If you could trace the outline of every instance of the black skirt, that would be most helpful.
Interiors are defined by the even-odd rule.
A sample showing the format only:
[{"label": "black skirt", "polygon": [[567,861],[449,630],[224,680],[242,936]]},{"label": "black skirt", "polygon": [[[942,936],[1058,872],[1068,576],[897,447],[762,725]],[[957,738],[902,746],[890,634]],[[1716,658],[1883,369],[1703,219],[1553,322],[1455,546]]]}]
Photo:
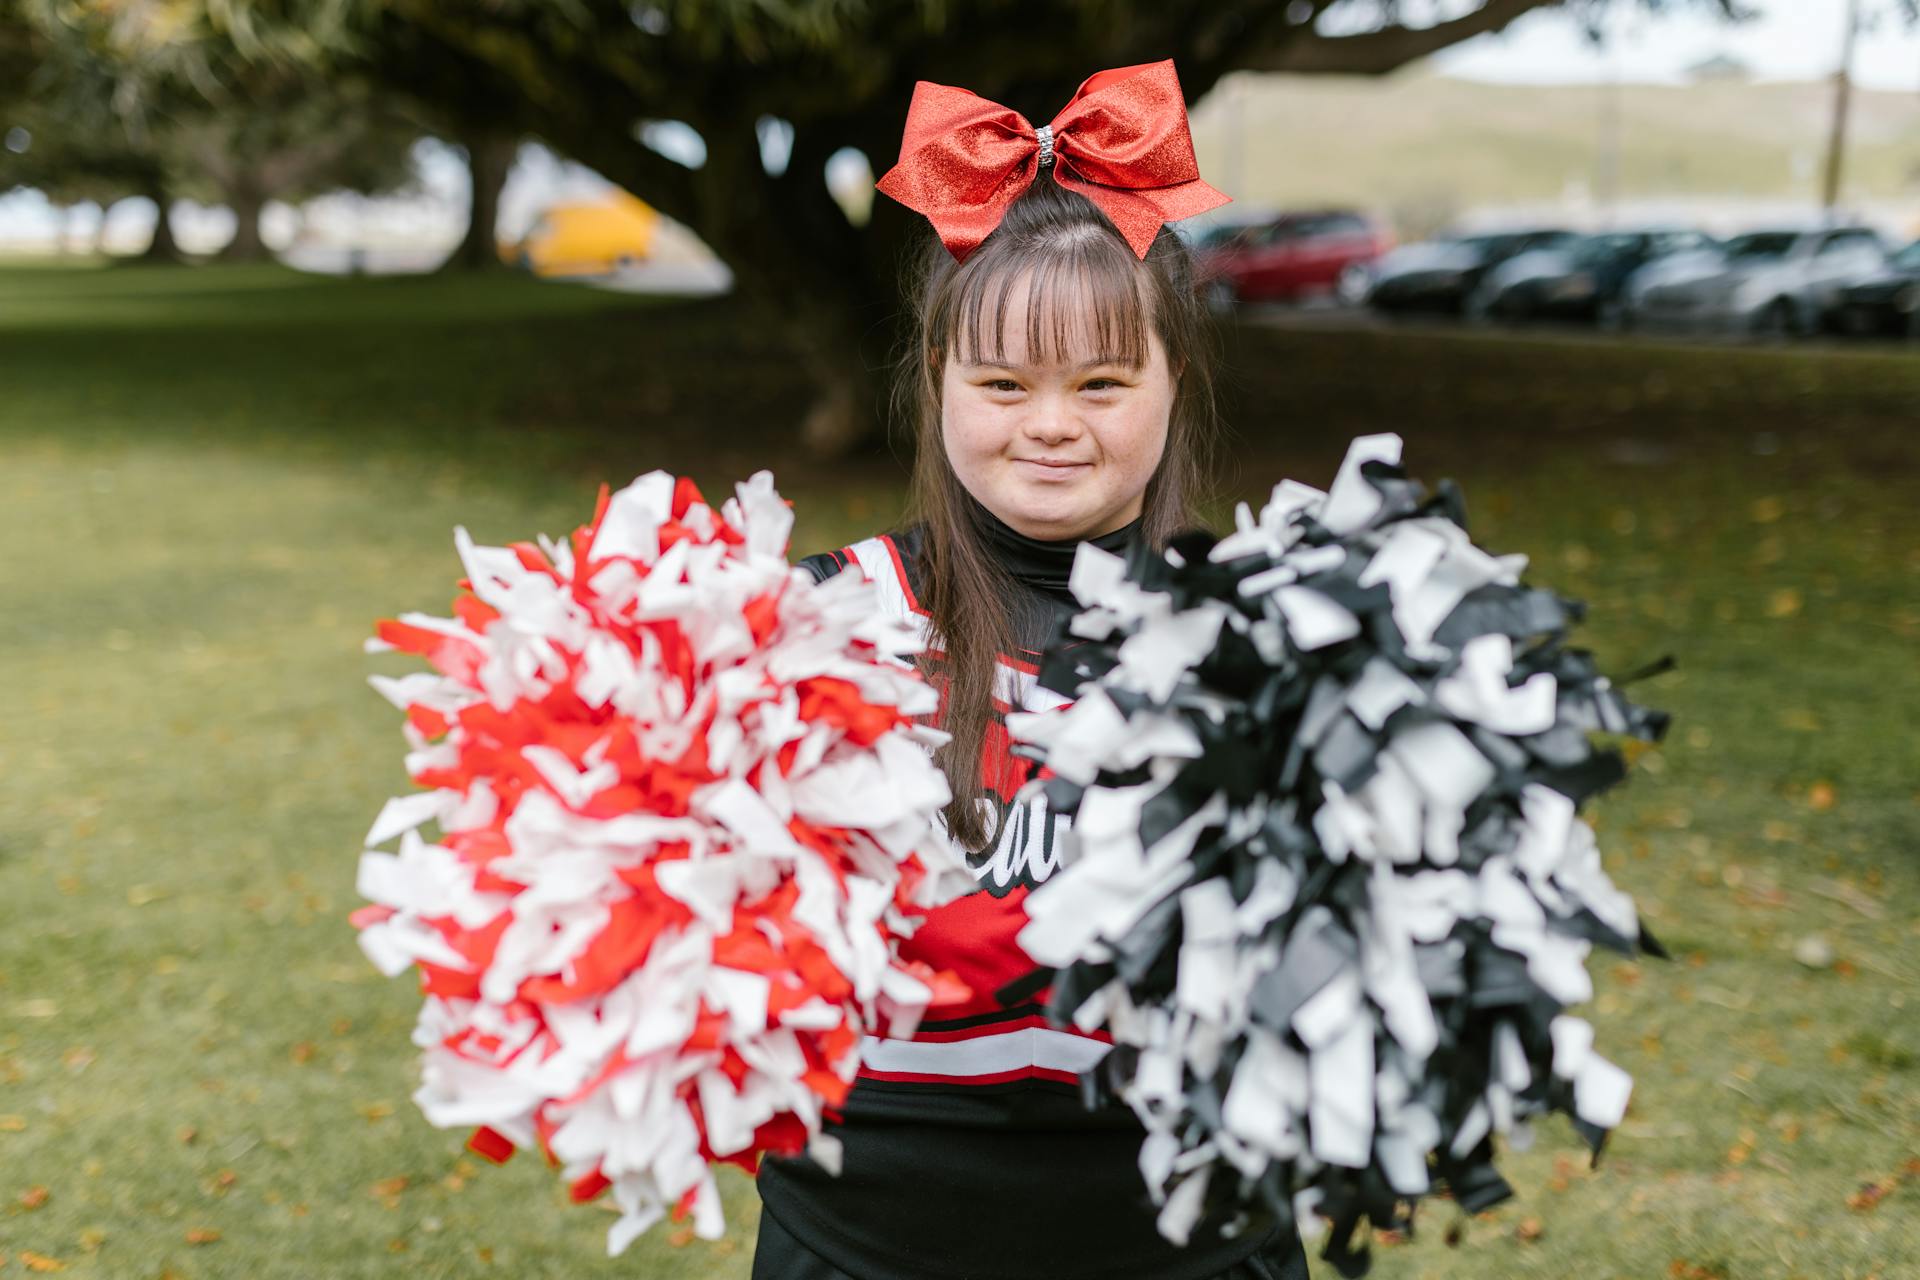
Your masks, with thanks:
[{"label": "black skirt", "polygon": [[[815,1254],[788,1233],[771,1213],[762,1212],[750,1280],[861,1280]],[[1309,1280],[1308,1262],[1298,1238],[1291,1232],[1275,1235],[1266,1247],[1217,1274],[1216,1280]]]},{"label": "black skirt", "polygon": [[1305,1277],[1304,1259],[1291,1224],[1277,1231],[1270,1219],[1229,1238],[1212,1218],[1196,1222],[1187,1245],[1177,1247],[1160,1236],[1136,1159],[1144,1133],[1129,1112],[1084,1112],[1076,1099],[1059,1107],[1077,1127],[1027,1125],[1020,1127],[952,1125],[905,1119],[871,1119],[827,1126],[844,1144],[843,1173],[832,1176],[809,1158],[769,1158],[761,1166],[762,1247],[772,1251],[767,1266],[800,1268],[791,1273],[871,1280],[1268,1280],[1261,1267],[1289,1280]]}]

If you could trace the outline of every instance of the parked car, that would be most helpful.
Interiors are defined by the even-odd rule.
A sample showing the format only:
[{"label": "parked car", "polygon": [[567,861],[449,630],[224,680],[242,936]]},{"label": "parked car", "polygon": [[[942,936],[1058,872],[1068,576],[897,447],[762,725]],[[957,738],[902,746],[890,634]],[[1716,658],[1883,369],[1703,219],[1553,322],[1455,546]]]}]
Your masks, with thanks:
[{"label": "parked car", "polygon": [[1822,328],[1842,289],[1878,273],[1887,261],[1887,247],[1877,232],[1865,227],[1847,226],[1814,230],[1794,229],[1765,230],[1734,237],[1716,248],[1674,255],[1650,263],[1632,276],[1623,298],[1623,316],[1629,324],[1715,328],[1789,336],[1803,335]]},{"label": "parked car", "polygon": [[1236,302],[1291,301],[1336,294],[1345,280],[1347,286],[1364,285],[1364,276],[1356,275],[1388,250],[1392,241],[1384,229],[1363,213],[1342,210],[1292,211],[1261,225],[1241,229],[1201,248],[1201,267],[1210,283],[1212,301],[1221,309]]},{"label": "parked car", "polygon": [[608,274],[648,259],[660,216],[652,206],[624,191],[616,190],[596,201],[556,204],[543,211],[520,241],[503,247],[502,255],[508,262],[540,276],[583,276]]},{"label": "parked car", "polygon": [[1246,210],[1237,202],[1189,219],[1184,219],[1171,224],[1176,234],[1185,239],[1193,253],[1202,258],[1255,228],[1270,222],[1280,215],[1274,210]]},{"label": "parked car", "polygon": [[1375,309],[1390,312],[1421,310],[1460,313],[1467,299],[1491,270],[1517,255],[1531,250],[1563,247],[1578,237],[1570,231],[1546,228],[1467,236],[1452,236],[1405,246],[1387,253],[1374,264],[1365,294],[1366,303]]},{"label": "parked car", "polygon": [[1904,335],[1920,338],[1920,242],[1916,242],[1892,257],[1882,272],[1841,289],[1832,318],[1840,332],[1853,335]]},{"label": "parked car", "polygon": [[1467,312],[1474,317],[1519,320],[1550,318],[1611,321],[1615,316],[1622,290],[1632,273],[1656,258],[1713,247],[1714,241],[1702,231],[1683,228],[1648,228],[1584,236],[1560,246],[1533,249],[1517,254],[1490,270],[1468,299]]}]

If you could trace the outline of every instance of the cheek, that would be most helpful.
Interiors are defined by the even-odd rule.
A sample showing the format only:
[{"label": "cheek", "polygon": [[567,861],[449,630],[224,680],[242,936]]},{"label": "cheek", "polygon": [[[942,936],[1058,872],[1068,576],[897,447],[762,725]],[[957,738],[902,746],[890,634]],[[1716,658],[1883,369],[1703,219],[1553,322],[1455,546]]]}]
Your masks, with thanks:
[{"label": "cheek", "polygon": [[991,407],[971,402],[964,387],[958,391],[949,388],[943,399],[941,417],[942,443],[950,465],[968,489],[976,489],[975,480],[1004,448],[1006,432],[1001,416],[993,412]]},{"label": "cheek", "polygon": [[1125,414],[1117,415],[1103,434],[1102,444],[1103,454],[1131,479],[1143,484],[1158,465],[1165,450],[1170,428],[1171,396],[1143,398],[1140,404],[1130,406]]}]

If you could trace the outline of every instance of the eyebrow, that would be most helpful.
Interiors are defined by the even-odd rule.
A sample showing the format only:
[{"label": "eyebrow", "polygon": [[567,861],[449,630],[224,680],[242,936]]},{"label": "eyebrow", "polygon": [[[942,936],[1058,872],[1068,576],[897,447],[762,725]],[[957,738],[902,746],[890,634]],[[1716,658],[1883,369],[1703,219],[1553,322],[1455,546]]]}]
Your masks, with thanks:
[{"label": "eyebrow", "polygon": [[[1107,365],[1115,365],[1125,368],[1134,368],[1127,361],[1116,355],[1102,355],[1069,367],[1069,372],[1080,372]],[[997,361],[975,361],[960,366],[967,370],[979,370],[994,369],[1017,370],[1023,367],[1012,363]]]}]

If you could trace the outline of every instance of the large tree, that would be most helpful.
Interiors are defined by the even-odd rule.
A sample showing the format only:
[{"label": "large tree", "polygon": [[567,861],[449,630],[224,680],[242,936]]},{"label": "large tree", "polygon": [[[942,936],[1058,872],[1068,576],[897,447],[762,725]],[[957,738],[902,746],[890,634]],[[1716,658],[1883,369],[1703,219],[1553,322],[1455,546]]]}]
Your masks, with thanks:
[{"label": "large tree", "polygon": [[[1228,71],[1380,75],[1469,37],[1501,30],[1526,13],[1562,6],[1594,13],[1607,0],[1489,0],[1441,6],[1430,0],[830,0],[653,0],[362,0],[371,45],[433,44],[511,84],[517,118],[555,150],[581,161],[695,229],[732,269],[740,295],[789,336],[818,390],[801,423],[808,443],[831,451],[868,436],[880,413],[879,378],[896,338],[896,277],[914,219],[885,200],[858,224],[832,199],[823,177],[828,159],[846,148],[863,154],[877,173],[893,160],[912,85],[918,78],[963,85],[1043,122],[1093,69],[1173,57],[1190,100],[1204,94]],[[673,155],[649,145],[666,121],[701,144]],[[1696,4],[1731,12],[1736,0],[1615,0],[1657,7]],[[770,130],[792,141],[770,164],[764,143]]]},{"label": "large tree", "polygon": [[471,182],[466,234],[446,263],[447,270],[485,270],[503,266],[496,241],[500,197],[522,143],[533,129],[522,85],[515,71],[503,68],[494,57],[475,50],[465,42],[442,39],[435,28],[408,21],[403,15],[377,8],[369,13],[348,60],[390,91],[408,101],[429,131],[460,148]]},{"label": "large tree", "polygon": [[176,195],[225,204],[236,214],[236,233],[223,256],[245,260],[267,256],[259,235],[259,214],[270,199],[297,201],[330,190],[383,191],[412,180],[411,147],[423,130],[377,82],[363,75],[341,75],[327,60],[345,37],[310,14],[303,25],[255,22],[249,8],[219,1],[202,6],[170,0],[0,0],[0,73],[18,64],[26,75],[6,83],[18,96],[7,127],[23,128],[26,148],[0,155],[0,184],[39,187],[58,203],[142,194],[160,210],[148,258],[177,258],[167,214]]},{"label": "large tree", "polygon": [[[879,376],[897,335],[896,277],[914,219],[886,200],[856,221],[830,195],[823,177],[828,158],[850,148],[880,171],[891,161],[915,80],[960,84],[1045,121],[1092,69],[1173,57],[1190,100],[1234,70],[1378,75],[1546,8],[1597,16],[1610,4],[1737,11],[1741,0],[789,0],[254,0],[16,0],[60,12],[89,11],[124,25],[135,12],[198,33],[212,32],[257,56],[285,53],[365,68],[390,85],[429,99],[475,159],[478,234],[488,234],[486,196],[498,189],[486,160],[525,133],[590,166],[696,230],[732,268],[741,296],[788,336],[818,389],[801,427],[810,444],[832,450],[868,436],[880,416]],[[668,121],[693,148],[655,147]]]},{"label": "large tree", "polygon": [[236,216],[235,235],[219,256],[228,261],[259,261],[271,257],[259,230],[261,215],[269,200],[298,204],[317,195],[346,190],[372,195],[402,187],[415,179],[411,148],[423,133],[422,125],[387,94],[361,77],[328,76],[296,63],[240,63],[227,76],[229,83],[207,107],[175,122],[166,137],[166,155],[181,196],[224,205]]},{"label": "large tree", "polygon": [[18,131],[5,153],[0,151],[0,189],[28,186],[44,189],[56,205],[91,198],[106,208],[122,195],[147,197],[158,207],[155,233],[145,257],[168,261],[178,257],[167,213],[173,200],[159,136],[167,116],[164,85],[184,43],[172,35],[141,40],[142,26],[102,10],[68,9],[40,0],[6,0],[0,15],[0,60],[10,58],[17,69],[9,77],[8,131]]}]

